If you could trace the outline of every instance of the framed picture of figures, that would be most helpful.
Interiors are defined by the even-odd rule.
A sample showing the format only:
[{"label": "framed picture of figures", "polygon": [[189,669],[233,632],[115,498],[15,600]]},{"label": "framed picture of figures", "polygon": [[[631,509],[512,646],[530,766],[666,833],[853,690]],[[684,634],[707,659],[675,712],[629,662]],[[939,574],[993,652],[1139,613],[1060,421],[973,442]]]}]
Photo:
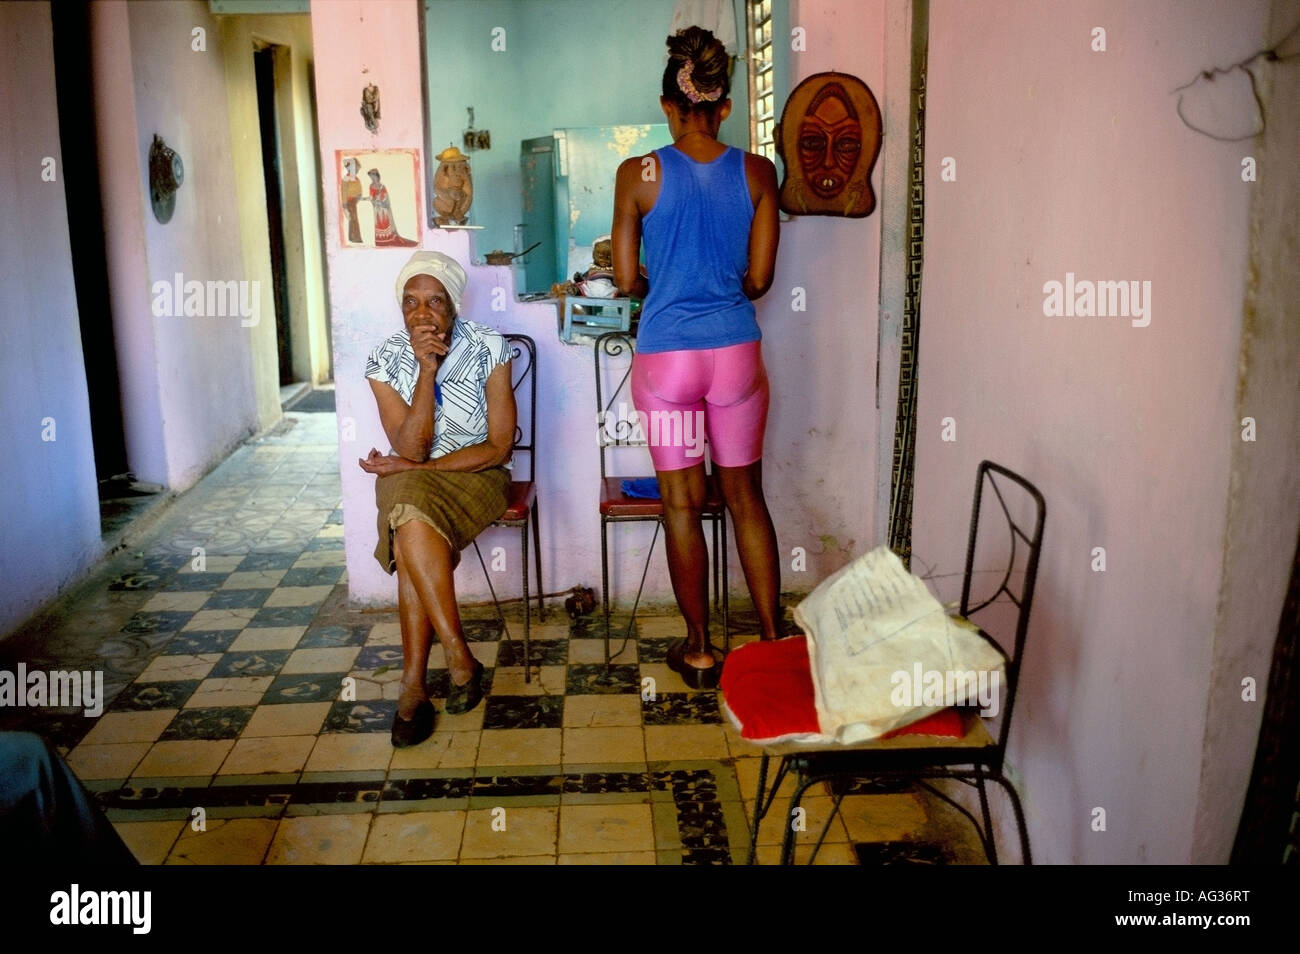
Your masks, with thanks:
[{"label": "framed picture of figures", "polygon": [[338,185],[340,244],[341,248],[419,247],[421,238],[420,201],[417,149],[393,150],[336,150],[336,178]]}]

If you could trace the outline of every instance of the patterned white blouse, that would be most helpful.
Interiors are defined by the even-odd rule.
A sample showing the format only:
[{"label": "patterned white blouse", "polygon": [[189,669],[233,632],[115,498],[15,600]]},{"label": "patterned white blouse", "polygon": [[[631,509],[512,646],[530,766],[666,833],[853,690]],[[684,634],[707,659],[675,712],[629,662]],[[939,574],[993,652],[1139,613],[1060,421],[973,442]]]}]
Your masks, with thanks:
[{"label": "patterned white blouse", "polygon": [[[464,318],[458,318],[453,325],[451,348],[440,367],[436,378],[438,401],[435,412],[433,441],[429,459],[440,457],[459,449],[486,441],[488,436],[487,398],[485,391],[487,379],[494,370],[511,359],[510,343],[497,331]],[[365,376],[389,384],[410,405],[419,370],[407,329],[403,328],[375,348],[367,358]]]}]

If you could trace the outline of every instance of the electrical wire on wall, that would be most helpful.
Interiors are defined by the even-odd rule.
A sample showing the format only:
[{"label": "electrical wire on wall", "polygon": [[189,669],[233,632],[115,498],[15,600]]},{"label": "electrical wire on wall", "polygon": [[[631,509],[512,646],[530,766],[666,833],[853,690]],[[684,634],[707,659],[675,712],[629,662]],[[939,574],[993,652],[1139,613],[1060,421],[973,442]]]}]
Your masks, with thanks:
[{"label": "electrical wire on wall", "polygon": [[1265,105],[1260,95],[1257,74],[1271,64],[1286,63],[1300,59],[1300,22],[1278,42],[1226,68],[1215,68],[1200,72],[1195,78],[1170,92],[1177,95],[1176,112],[1180,119],[1189,129],[1218,141],[1232,142],[1252,138],[1264,132],[1266,126]]}]

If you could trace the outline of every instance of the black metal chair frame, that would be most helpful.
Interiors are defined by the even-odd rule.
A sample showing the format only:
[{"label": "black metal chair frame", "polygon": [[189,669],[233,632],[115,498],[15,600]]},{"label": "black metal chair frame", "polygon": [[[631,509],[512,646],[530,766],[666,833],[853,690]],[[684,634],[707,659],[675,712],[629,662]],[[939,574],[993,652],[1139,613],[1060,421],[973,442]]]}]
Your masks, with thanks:
[{"label": "black metal chair frame", "polygon": [[[511,519],[504,516],[493,523],[492,527],[515,528],[520,529],[522,583],[524,616],[524,659],[525,681],[530,683],[531,671],[530,638],[531,621],[530,588],[528,559],[530,525],[533,539],[532,546],[537,578],[537,596],[539,619],[545,620],[544,596],[539,531],[539,509],[536,488],[537,422],[537,349],[533,338],[522,334],[511,333],[503,335],[511,346],[511,371],[517,406],[522,384],[528,381],[526,429],[523,416],[518,419],[515,432],[511,501],[515,499],[514,484],[529,483],[533,485],[527,500],[523,519]],[[508,629],[493,584],[476,539],[473,544],[491,594],[504,633],[508,635]],[[522,481],[518,472],[522,453],[528,455],[528,478]]]},{"label": "black metal chair frame", "polygon": [[[807,789],[820,782],[832,782],[833,806],[813,847],[809,862],[813,862],[852,782],[859,780],[906,780],[918,784],[959,811],[975,827],[989,862],[998,863],[986,783],[998,783],[1008,794],[1016,819],[1023,863],[1033,864],[1019,793],[1002,773],[1041,549],[1046,506],[1040,492],[1024,478],[986,459],[978,468],[959,612],[967,620],[1005,594],[1018,608],[1013,655],[981,627],[980,634],[1006,659],[1006,690],[996,739],[988,732],[983,720],[973,711],[963,712],[967,732],[963,738],[922,744],[907,736],[856,746],[831,747],[790,744],[765,747],[760,766],[749,862],[754,864],[759,826],[788,772],[797,779],[786,817],[791,819]],[[1007,570],[991,597],[973,606],[969,600],[985,481],[995,493],[1010,531],[1010,553]],[[1036,516],[1030,533],[1013,518],[997,479],[1002,478],[1019,487],[1034,501]],[[983,825],[967,809],[930,783],[939,779],[957,780],[978,790]],[[1027,546],[1024,577],[1018,596],[1007,586],[1016,563],[1018,539]],[[795,845],[795,826],[786,824],[780,863],[792,864]],[[769,791],[765,786],[771,757],[782,759]]]},{"label": "black metal chair frame", "polygon": [[[607,478],[607,454],[609,447],[627,447],[646,446],[646,439],[637,439],[629,421],[618,419],[612,430],[606,426],[615,402],[622,394],[630,407],[630,364],[606,398],[605,381],[615,375],[605,373],[604,360],[635,352],[635,338],[630,332],[609,332],[596,337],[594,352],[597,409],[597,439],[600,451],[600,471],[602,494]],[[624,642],[632,635],[648,569],[665,519],[660,501],[657,514],[613,516],[601,511],[602,594],[604,621],[605,665],[611,666],[608,530],[610,523],[655,522],[656,526],[647,555]],[[721,607],[724,634],[724,653],[730,650],[728,572],[725,550],[727,543],[727,517],[725,504],[707,505],[701,518],[711,523],[714,609]],[[710,498],[721,500],[720,494],[710,492]],[[715,488],[713,477],[709,474],[710,490]],[[625,476],[618,479],[638,479]]]}]

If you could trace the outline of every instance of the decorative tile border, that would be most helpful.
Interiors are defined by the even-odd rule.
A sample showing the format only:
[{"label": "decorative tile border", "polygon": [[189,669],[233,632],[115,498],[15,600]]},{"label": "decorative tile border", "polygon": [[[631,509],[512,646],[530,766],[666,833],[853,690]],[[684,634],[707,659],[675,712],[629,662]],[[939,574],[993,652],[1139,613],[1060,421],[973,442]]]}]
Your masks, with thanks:
[{"label": "decorative tile border", "polygon": [[235,785],[122,787],[95,794],[113,822],[189,817],[194,807],[202,806],[208,818],[255,817],[277,818],[334,811],[373,812],[458,810],[527,804],[548,807],[566,804],[624,804],[639,802],[653,806],[658,823],[673,818],[675,830],[656,825],[656,848],[661,863],[700,864],[732,864],[737,850],[747,850],[748,831],[730,832],[724,812],[718,790],[736,791],[734,768],[719,762],[710,768],[666,768],[643,771],[576,772],[553,771],[539,774],[449,776],[288,782],[283,776],[263,782],[242,780]]}]

